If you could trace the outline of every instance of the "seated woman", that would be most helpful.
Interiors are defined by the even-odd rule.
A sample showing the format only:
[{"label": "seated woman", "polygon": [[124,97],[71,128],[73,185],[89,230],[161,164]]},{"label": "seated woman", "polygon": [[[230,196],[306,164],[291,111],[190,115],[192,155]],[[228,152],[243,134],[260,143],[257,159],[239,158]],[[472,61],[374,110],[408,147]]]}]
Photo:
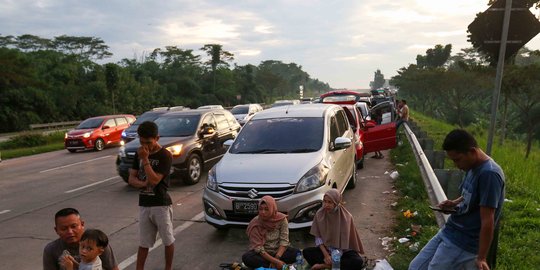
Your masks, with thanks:
[{"label": "seated woman", "polygon": [[332,261],[331,256],[331,249],[337,249],[341,250],[342,254],[340,262],[340,269],[345,270],[353,269],[357,270],[362,268],[364,262],[360,254],[364,253],[363,246],[355,227],[352,215],[344,208],[342,200],[342,196],[337,189],[331,189],[324,194],[323,201],[323,207],[319,209],[314,218],[310,233],[315,236],[315,242],[318,247],[311,247],[303,250],[303,255],[306,260],[312,267],[311,269],[318,269],[331,268]]},{"label": "seated woman", "polygon": [[289,246],[289,234],[287,216],[277,211],[277,206],[275,200],[270,196],[264,196],[259,203],[259,214],[252,219],[247,229],[247,233],[250,243],[250,250],[242,256],[243,263],[251,268],[266,267],[281,269],[284,264],[290,264],[295,262],[295,258],[299,250]]}]

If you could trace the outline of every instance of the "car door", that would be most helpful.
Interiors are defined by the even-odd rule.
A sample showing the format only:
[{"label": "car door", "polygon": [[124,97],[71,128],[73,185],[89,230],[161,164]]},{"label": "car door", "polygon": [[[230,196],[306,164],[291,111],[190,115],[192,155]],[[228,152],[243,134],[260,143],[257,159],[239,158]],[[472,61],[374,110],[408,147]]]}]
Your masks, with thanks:
[{"label": "car door", "polygon": [[[201,150],[203,157],[204,162],[211,161],[218,155],[218,146],[219,148],[217,129],[217,124],[215,119],[212,113],[208,113],[203,117],[198,133],[199,138],[201,146]],[[214,128],[214,134],[203,134],[203,131],[208,128]]]},{"label": "car door", "polygon": [[114,142],[115,136],[116,127],[116,123],[114,118],[110,118],[106,120],[102,127],[102,137],[106,144],[110,144],[108,143]]},{"label": "car door", "polygon": [[[355,154],[355,148],[353,144],[352,146],[345,149],[339,150],[343,152],[338,161],[340,170],[340,181],[337,187],[341,190],[345,190],[345,185],[350,176],[351,170],[354,166],[355,162],[354,158]],[[339,130],[340,137],[349,138],[354,144],[354,135],[344,111],[339,109],[336,113],[336,119]]]},{"label": "car door", "polygon": [[115,129],[114,136],[114,142],[120,142],[121,138],[121,135],[124,130],[129,127],[129,123],[127,119],[124,117],[117,117],[116,119],[115,117],[116,125],[117,125]]},{"label": "car door", "polygon": [[373,125],[376,123],[373,121],[369,121],[365,122],[364,127],[364,152],[366,153],[384,150],[391,149],[395,147],[397,143],[396,136],[396,123],[391,120],[395,119],[395,112],[393,108],[393,104],[390,102],[382,102],[373,107],[370,111],[371,113],[371,119],[376,119],[374,116],[375,112],[383,113],[383,116],[387,113],[389,120],[384,121],[385,117],[384,116],[382,123],[378,125]]},{"label": "car door", "polygon": [[224,113],[220,112],[214,112],[214,116],[216,120],[217,124],[217,133],[218,139],[217,137],[218,142],[217,151],[218,156],[224,155],[227,149],[223,144],[223,143],[228,140],[236,138],[235,137],[237,132],[234,128],[230,126],[227,118]]}]

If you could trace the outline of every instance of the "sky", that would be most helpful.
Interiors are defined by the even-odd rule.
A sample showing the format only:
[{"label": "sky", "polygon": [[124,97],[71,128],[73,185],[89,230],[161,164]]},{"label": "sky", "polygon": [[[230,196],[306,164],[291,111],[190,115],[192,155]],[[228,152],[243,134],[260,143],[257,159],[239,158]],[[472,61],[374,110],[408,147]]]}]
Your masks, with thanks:
[{"label": "sky", "polygon": [[[397,70],[415,62],[416,56],[439,44],[453,44],[452,55],[472,45],[467,41],[467,27],[474,19],[477,13],[486,10],[488,0],[307,0],[253,0],[249,1],[217,0],[166,1],[158,0],[93,0],[89,1],[63,0],[0,0],[0,34],[5,36],[28,34],[49,38],[62,35],[99,37],[108,45],[113,56],[104,62],[116,62],[124,58],[140,58],[158,48],[177,46],[183,49],[191,49],[201,54],[200,48],[207,44],[215,43],[222,44],[224,49],[234,54],[234,63],[240,65],[251,64],[256,65],[265,60],[277,60],[300,65],[311,77],[330,84],[334,88],[366,89],[373,79],[375,70],[380,69],[387,79],[397,74]],[[540,34],[525,46],[533,50],[540,49]]]}]

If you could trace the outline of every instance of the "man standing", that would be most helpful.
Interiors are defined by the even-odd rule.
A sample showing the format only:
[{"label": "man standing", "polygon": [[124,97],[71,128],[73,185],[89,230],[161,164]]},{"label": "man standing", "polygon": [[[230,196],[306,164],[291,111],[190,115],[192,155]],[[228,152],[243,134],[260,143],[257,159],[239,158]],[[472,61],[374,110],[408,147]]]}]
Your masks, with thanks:
[{"label": "man standing", "polygon": [[137,255],[137,270],[143,270],[150,247],[154,245],[158,231],[165,247],[165,270],[171,270],[174,251],[174,240],[172,218],[172,200],[167,192],[170,180],[169,173],[171,168],[172,156],[170,152],[161,146],[158,142],[159,138],[157,125],[154,122],[146,121],[139,126],[137,132],[139,136],[139,141],[141,145],[135,155],[133,166],[130,170],[129,180],[129,184],[137,188],[141,189],[139,196],[140,215],[139,216],[139,227],[140,243]]},{"label": "man standing", "polygon": [[[63,208],[55,214],[55,224],[54,231],[58,234],[59,238],[47,244],[43,253],[43,270],[61,270],[60,262],[64,253],[68,253],[75,258],[79,260],[79,243],[84,232],[84,222],[81,218],[79,212],[73,208]],[[119,270],[112,250],[108,244],[103,253],[99,256],[102,262],[103,269],[108,270]]]},{"label": "man standing", "polygon": [[444,140],[443,147],[449,157],[459,169],[467,172],[460,187],[461,196],[454,200],[448,200],[441,202],[438,206],[446,213],[452,213],[444,227],[431,239],[410,264],[409,269],[471,269],[490,270],[486,260],[488,251],[494,235],[494,229],[501,215],[505,192],[505,183],[503,171],[492,159],[481,150],[473,136],[464,130],[456,129],[449,133]]},{"label": "man standing", "polygon": [[[409,109],[408,107],[405,99],[402,99],[399,104],[398,105],[399,117],[399,118],[396,124],[396,132],[400,125],[409,120]],[[399,110],[399,105],[400,103],[401,107]]]}]

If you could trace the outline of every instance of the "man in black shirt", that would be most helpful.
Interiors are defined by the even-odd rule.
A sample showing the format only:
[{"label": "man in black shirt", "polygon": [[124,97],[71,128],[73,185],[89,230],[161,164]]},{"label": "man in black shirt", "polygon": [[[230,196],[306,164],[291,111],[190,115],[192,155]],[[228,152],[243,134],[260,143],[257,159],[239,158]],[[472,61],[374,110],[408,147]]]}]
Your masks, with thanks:
[{"label": "man in black shirt", "polygon": [[129,184],[137,188],[141,189],[139,196],[139,204],[140,208],[139,225],[140,243],[137,255],[137,270],[143,270],[146,259],[150,248],[154,245],[158,231],[165,247],[165,270],[171,270],[174,251],[174,240],[172,218],[172,201],[167,191],[169,186],[170,180],[169,174],[172,161],[172,156],[170,152],[161,146],[158,142],[159,138],[157,125],[153,122],[148,121],[142,123],[138,128],[139,141],[141,145],[135,155],[133,166],[129,171]]}]

